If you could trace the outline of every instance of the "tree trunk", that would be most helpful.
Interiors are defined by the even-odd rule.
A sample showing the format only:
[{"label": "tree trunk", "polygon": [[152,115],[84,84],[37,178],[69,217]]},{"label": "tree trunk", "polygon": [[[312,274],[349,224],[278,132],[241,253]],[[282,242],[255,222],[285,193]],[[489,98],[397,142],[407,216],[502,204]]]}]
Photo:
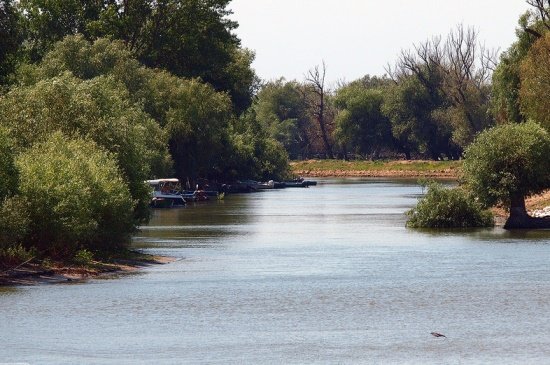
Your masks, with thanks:
[{"label": "tree trunk", "polygon": [[511,198],[510,215],[505,224],[503,229],[539,229],[550,228],[550,217],[540,218],[535,218],[528,215],[525,204],[525,197],[521,194],[512,194]]}]

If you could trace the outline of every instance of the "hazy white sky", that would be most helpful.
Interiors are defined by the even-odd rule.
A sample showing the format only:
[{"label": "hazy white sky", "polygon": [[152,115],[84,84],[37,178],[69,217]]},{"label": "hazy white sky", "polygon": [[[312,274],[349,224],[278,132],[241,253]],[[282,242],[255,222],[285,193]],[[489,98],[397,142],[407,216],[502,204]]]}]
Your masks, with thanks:
[{"label": "hazy white sky", "polygon": [[233,0],[229,7],[234,11],[232,18],[240,24],[236,32],[242,41],[242,45],[256,51],[256,59],[253,65],[260,77],[268,80],[283,76],[287,79],[302,80],[306,71],[324,60],[327,66],[327,79],[332,82],[339,80],[351,81],[367,74],[382,75],[386,64],[395,61],[401,49],[410,47],[435,35],[445,35],[459,23],[476,28],[480,34],[480,39],[489,47],[504,50],[515,40],[515,30],[519,16],[529,8],[524,0]]}]

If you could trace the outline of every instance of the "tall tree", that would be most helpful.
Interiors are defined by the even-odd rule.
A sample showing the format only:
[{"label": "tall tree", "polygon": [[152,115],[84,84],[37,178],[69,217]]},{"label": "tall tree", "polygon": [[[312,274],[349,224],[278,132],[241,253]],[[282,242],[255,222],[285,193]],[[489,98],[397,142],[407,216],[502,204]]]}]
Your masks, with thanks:
[{"label": "tall tree", "polygon": [[527,55],[521,65],[520,72],[521,79],[520,98],[521,110],[529,119],[538,122],[550,131],[550,101],[547,96],[550,95],[550,31],[542,37],[538,39],[530,49]]},{"label": "tall tree", "polygon": [[310,70],[308,72],[305,79],[306,83],[307,100],[310,114],[312,115],[317,122],[323,143],[326,156],[331,159],[334,158],[332,147],[332,143],[330,139],[329,122],[329,115],[328,98],[329,92],[325,84],[326,66],[324,62],[323,62],[321,67],[317,66]]},{"label": "tall tree", "polygon": [[520,70],[520,66],[527,55],[532,45],[550,29],[550,21],[548,16],[550,7],[550,3],[546,0],[527,0],[526,2],[533,7],[521,16],[518,22],[519,27],[516,30],[516,34],[517,40],[501,55],[499,63],[494,72],[492,82],[492,111],[495,118],[498,123],[511,122],[523,122],[527,119],[520,108],[519,93],[521,85]]},{"label": "tall tree", "polygon": [[302,90],[302,85],[294,81],[285,81],[283,78],[278,80],[269,82],[264,85],[259,92],[253,106],[257,119],[268,132],[271,137],[282,143],[292,159],[302,158],[306,156],[310,147],[310,138],[308,133],[308,129],[310,121],[307,112],[307,107]]},{"label": "tall tree", "polygon": [[364,156],[370,154],[372,158],[378,158],[379,154],[383,148],[393,148],[393,139],[390,120],[382,111],[382,107],[384,99],[384,95],[382,90],[363,87],[360,83],[349,85],[338,90],[335,99],[335,104],[338,110],[336,118],[335,138],[345,151],[353,152]]},{"label": "tall tree", "polygon": [[122,40],[141,62],[150,67],[164,69],[179,77],[192,78],[201,78],[204,82],[209,83],[218,91],[226,91],[231,95],[234,109],[239,113],[249,107],[258,84],[258,79],[251,66],[254,56],[252,52],[240,48],[240,41],[233,32],[237,27],[237,23],[227,18],[232,12],[227,8],[230,0],[136,0],[130,1],[96,0],[21,0],[22,13],[25,17],[28,34],[27,42],[31,59],[38,62],[55,43],[67,35],[82,34],[90,41],[102,37]]},{"label": "tall tree", "polygon": [[5,84],[9,75],[13,72],[16,64],[17,56],[20,47],[23,40],[23,31],[20,25],[20,16],[12,0],[0,0],[0,85]]}]

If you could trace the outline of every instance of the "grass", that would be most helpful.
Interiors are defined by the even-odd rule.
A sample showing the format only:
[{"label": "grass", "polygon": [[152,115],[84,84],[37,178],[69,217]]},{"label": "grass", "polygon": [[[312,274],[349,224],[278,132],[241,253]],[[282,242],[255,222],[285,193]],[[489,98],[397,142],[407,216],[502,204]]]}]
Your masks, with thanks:
[{"label": "grass", "polygon": [[291,168],[294,173],[299,175],[322,176],[375,176],[378,174],[381,176],[400,176],[401,174],[408,177],[413,176],[425,176],[444,175],[450,177],[457,177],[461,166],[461,161],[439,161],[417,160],[408,161],[404,160],[370,161],[360,160],[354,161],[332,160],[307,160],[305,161],[295,161],[291,162]]}]

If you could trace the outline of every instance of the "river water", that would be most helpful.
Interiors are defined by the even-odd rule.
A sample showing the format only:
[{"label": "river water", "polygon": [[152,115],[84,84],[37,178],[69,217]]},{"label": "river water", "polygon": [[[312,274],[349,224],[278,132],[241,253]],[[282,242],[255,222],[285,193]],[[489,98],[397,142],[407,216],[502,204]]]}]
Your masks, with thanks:
[{"label": "river water", "polygon": [[[406,363],[433,364],[512,363],[531,364],[550,363],[550,231],[509,233],[500,229],[463,231],[418,231],[406,229],[404,212],[415,204],[423,189],[409,180],[324,180],[315,188],[270,191],[256,194],[228,196],[225,201],[199,204],[179,209],[155,211],[153,219],[136,237],[133,245],[149,253],[177,257],[177,262],[145,268],[137,273],[73,284],[45,285],[0,289],[0,361],[36,364],[213,364]],[[445,334],[447,338],[433,338],[432,331]]]}]

